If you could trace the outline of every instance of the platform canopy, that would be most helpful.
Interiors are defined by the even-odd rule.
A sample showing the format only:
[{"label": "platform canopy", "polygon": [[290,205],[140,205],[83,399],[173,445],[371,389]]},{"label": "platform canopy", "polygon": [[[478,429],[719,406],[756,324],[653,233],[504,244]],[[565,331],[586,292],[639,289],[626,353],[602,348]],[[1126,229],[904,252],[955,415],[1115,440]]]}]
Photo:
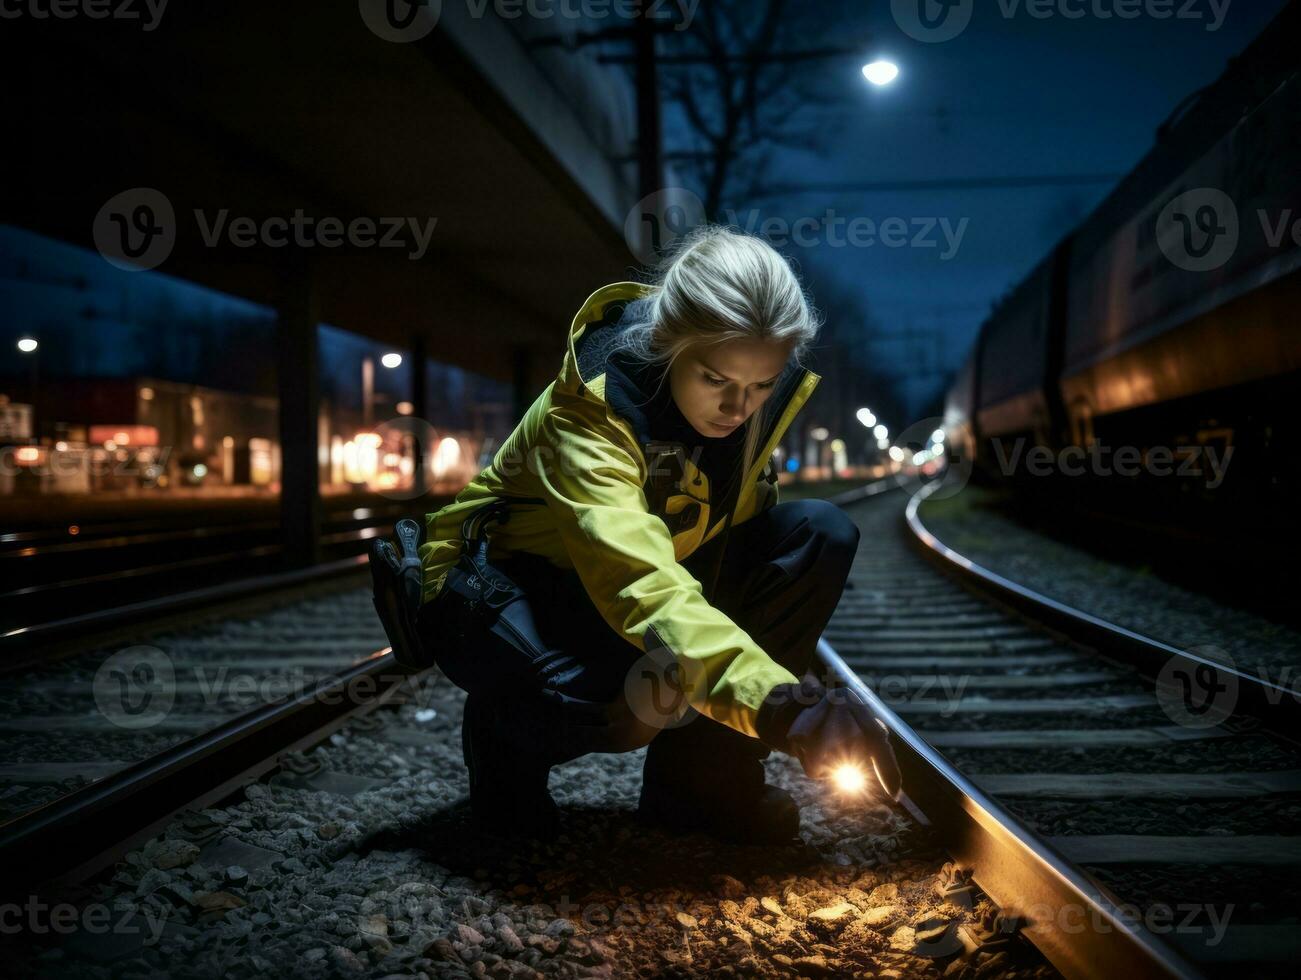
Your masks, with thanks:
[{"label": "platform canopy", "polygon": [[[627,276],[636,263],[622,237],[622,220],[633,196],[611,152],[588,134],[627,130],[627,120],[591,120],[573,108],[501,20],[467,18],[468,5],[445,4],[439,25],[418,41],[394,44],[367,28],[355,2],[312,4],[225,0],[217,4],[168,4],[153,30],[129,20],[24,16],[6,21],[2,38],[10,178],[4,183],[0,220],[91,249],[96,216],[111,197],[134,187],[160,190],[175,210],[176,246],[156,270],[277,308],[299,301],[309,284],[318,320],[403,347],[422,334],[430,356],[496,377],[512,378],[523,364],[530,387],[540,388],[558,369],[569,318],[594,287]],[[214,247],[204,240],[218,219],[290,219],[299,208],[307,216],[403,220],[406,247],[236,247],[225,234]],[[426,231],[435,219],[424,256],[416,261],[412,221]]]}]

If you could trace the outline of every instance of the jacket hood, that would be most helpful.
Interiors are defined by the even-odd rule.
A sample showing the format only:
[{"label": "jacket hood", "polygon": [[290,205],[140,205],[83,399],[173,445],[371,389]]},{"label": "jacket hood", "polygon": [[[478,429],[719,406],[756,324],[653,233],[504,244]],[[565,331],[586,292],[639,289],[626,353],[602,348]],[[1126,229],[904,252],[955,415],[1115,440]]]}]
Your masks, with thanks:
[{"label": "jacket hood", "polygon": [[[569,349],[559,382],[575,393],[599,401],[629,425],[641,446],[645,448],[650,440],[641,378],[629,375],[627,363],[611,357],[622,331],[642,316],[653,291],[652,287],[633,282],[619,282],[602,287],[591,295],[575,317],[570,330]],[[768,423],[760,441],[764,446],[779,424],[790,422],[786,409],[798,394],[800,407],[818,382],[819,376],[791,361],[779,376],[769,400]]]}]

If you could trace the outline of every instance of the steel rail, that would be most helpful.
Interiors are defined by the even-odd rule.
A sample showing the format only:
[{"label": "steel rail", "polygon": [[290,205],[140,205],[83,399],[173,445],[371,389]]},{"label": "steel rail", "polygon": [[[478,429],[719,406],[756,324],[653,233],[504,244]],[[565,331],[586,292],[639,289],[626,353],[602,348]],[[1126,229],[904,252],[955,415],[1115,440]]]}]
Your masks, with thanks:
[{"label": "steel rail", "polygon": [[29,893],[36,885],[82,878],[103,868],[137,841],[147,838],[182,808],[211,804],[275,766],[280,755],[315,744],[344,724],[353,715],[366,713],[389,700],[412,674],[396,662],[387,647],[296,694],[290,693],[1,825],[0,830],[0,889],[10,896]]},{"label": "steel rail", "polygon": [[1093,980],[1099,977],[1201,977],[1202,973],[1180,955],[1134,925],[1094,882],[973,784],[879,698],[824,639],[819,641],[818,654],[827,671],[826,681],[850,688],[887,724],[906,790],[900,800],[910,812],[920,811],[956,862],[971,870],[973,879],[1001,910],[1024,921],[1021,931],[1065,977]]},{"label": "steel rail", "polygon": [[918,511],[920,504],[938,490],[944,481],[937,480],[924,485],[909,501],[904,515],[913,541],[930,561],[968,590],[1011,608],[1022,616],[1095,650],[1102,655],[1127,663],[1155,684],[1163,673],[1171,677],[1209,676],[1215,684],[1225,681],[1236,685],[1235,711],[1240,708],[1277,733],[1294,740],[1301,731],[1301,693],[1226,664],[1171,645],[1110,622],[1035,591],[978,564],[939,541],[922,523]]}]

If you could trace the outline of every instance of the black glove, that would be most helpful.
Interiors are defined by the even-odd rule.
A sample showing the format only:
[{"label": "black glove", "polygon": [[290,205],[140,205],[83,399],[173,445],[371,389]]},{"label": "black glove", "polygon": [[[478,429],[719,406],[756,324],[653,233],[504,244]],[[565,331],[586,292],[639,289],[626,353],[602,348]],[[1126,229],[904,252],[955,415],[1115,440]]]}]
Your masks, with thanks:
[{"label": "black glove", "polygon": [[796,756],[811,778],[826,778],[838,764],[849,762],[864,766],[870,761],[880,784],[891,799],[898,799],[901,786],[901,776],[888,736],[888,729],[850,689],[839,688],[829,691],[814,679],[806,678],[800,685],[786,684],[775,687],[760,708],[756,724],[760,739],[774,749]]}]

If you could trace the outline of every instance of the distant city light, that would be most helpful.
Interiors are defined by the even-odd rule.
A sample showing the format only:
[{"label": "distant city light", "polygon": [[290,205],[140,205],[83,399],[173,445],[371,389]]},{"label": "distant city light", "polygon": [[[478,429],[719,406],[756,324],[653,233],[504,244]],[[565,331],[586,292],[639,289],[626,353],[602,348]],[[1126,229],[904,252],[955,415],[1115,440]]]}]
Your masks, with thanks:
[{"label": "distant city light", "polygon": [[410,415],[413,413],[414,407],[410,401],[401,401],[396,404],[396,409],[399,415]]},{"label": "distant city light", "polygon": [[17,342],[17,346],[20,351],[26,353],[35,351],[39,345],[36,339],[29,337],[22,337]]},{"label": "distant city light", "polygon": [[880,438],[876,440],[876,445],[878,449],[885,449],[889,447],[889,440],[884,438]]},{"label": "distant city light", "polygon": [[873,428],[873,433],[877,439],[884,439],[888,437],[888,428],[882,424],[878,424]]},{"label": "distant city light", "polygon": [[877,60],[863,66],[862,72],[867,81],[876,86],[883,86],[891,83],[899,76],[899,67],[892,62],[884,60]]},{"label": "distant city light", "polygon": [[207,475],[208,470],[205,464],[199,463],[193,466],[192,472],[195,478],[201,479]]},{"label": "distant city light", "polygon": [[897,462],[902,460],[905,454],[903,449],[897,445],[889,448],[889,455],[891,459]]},{"label": "distant city light", "polygon": [[389,352],[382,355],[381,362],[384,367],[391,369],[399,367],[402,363],[402,355],[395,352]]},{"label": "distant city light", "polygon": [[150,387],[142,387],[139,391],[139,397],[143,400],[149,401],[154,399],[155,395],[154,389]]},{"label": "distant city light", "polygon": [[827,428],[819,426],[811,430],[810,434],[813,439],[817,441],[822,441],[828,438],[829,434],[829,430]]},{"label": "distant city light", "polygon": [[931,436],[931,441],[935,443],[942,443],[946,437],[943,429],[936,429]]},{"label": "distant city light", "polygon": [[856,413],[857,420],[864,426],[871,429],[877,422],[876,416],[868,408],[864,407],[859,409]]},{"label": "distant city light", "polygon": [[841,439],[837,438],[830,443],[830,448],[833,453],[840,453],[845,451],[845,442]]}]

